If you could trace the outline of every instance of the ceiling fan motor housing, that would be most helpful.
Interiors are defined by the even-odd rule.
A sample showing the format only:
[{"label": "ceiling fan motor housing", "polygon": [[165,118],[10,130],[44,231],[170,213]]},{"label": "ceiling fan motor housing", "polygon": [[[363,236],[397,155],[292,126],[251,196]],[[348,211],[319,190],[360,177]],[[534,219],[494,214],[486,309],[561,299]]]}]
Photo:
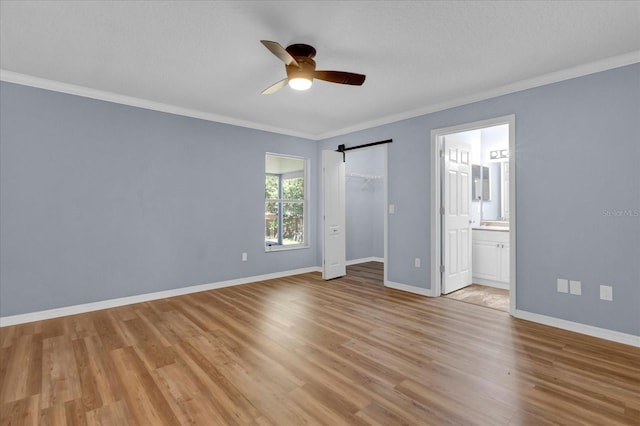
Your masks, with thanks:
[{"label": "ceiling fan motor housing", "polygon": [[303,78],[307,79],[311,82],[313,80],[316,64],[314,60],[308,57],[295,57],[296,61],[298,62],[299,66],[291,65],[286,66],[287,76],[289,80],[297,78]]},{"label": "ceiling fan motor housing", "polygon": [[305,44],[293,44],[288,46],[285,50],[292,56],[297,59],[297,57],[304,57],[311,58],[315,57],[316,53],[316,49],[312,46]]}]

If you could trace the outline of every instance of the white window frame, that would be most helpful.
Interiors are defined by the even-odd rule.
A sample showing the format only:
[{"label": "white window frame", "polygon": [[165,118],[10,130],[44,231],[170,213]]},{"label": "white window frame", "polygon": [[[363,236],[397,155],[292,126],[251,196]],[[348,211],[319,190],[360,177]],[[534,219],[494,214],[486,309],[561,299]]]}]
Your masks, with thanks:
[{"label": "white window frame", "polygon": [[[272,156],[303,160],[304,164],[302,174],[303,180],[304,196],[302,200],[264,199],[263,205],[263,214],[265,209],[264,206],[267,202],[301,203],[303,207],[303,242],[299,244],[277,245],[267,246],[263,238],[263,243],[265,252],[273,252],[302,249],[310,248],[309,237],[309,229],[310,213],[308,209],[309,185],[309,179],[310,173],[309,168],[309,160],[303,157],[285,154],[265,152],[265,168],[263,176],[265,179],[268,174],[272,175],[275,173],[268,173],[266,169],[266,164],[267,156]],[[295,177],[300,173],[288,173],[282,174],[282,176]],[[263,232],[264,230],[264,217],[263,219]]]}]

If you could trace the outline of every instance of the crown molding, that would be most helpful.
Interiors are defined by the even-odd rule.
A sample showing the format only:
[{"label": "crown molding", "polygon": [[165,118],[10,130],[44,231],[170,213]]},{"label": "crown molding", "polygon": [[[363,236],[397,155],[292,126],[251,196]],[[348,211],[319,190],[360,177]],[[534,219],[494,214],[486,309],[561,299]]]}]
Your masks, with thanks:
[{"label": "crown molding", "polygon": [[68,94],[140,108],[225,124],[246,128],[302,138],[316,140],[313,136],[306,133],[293,131],[288,129],[267,125],[206,112],[148,100],[72,84],[55,81],[2,69],[0,69],[0,81],[38,88]]},{"label": "crown molding", "polygon": [[0,68],[0,80],[12,83],[131,106],[246,128],[302,138],[312,140],[322,140],[408,119],[480,101],[562,81],[612,69],[640,62],[640,49],[625,54],[612,57],[509,84],[493,89],[435,104],[359,123],[351,126],[320,134],[311,134],[206,112],[152,101],[114,93],[37,77],[6,70]]},{"label": "crown molding", "polygon": [[314,139],[321,140],[344,135],[355,132],[416,117],[497,97],[533,88],[555,83],[628,65],[640,63],[640,49],[628,53],[585,64],[513,83],[467,96],[440,103],[430,105],[416,109],[360,123],[355,125],[319,135],[315,135]]}]

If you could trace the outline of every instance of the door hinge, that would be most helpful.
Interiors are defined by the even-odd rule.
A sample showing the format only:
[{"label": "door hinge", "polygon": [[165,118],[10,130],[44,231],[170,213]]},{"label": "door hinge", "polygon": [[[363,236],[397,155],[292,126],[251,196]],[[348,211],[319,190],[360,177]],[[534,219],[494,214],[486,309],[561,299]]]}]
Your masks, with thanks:
[{"label": "door hinge", "polygon": [[443,159],[444,155],[444,150],[440,150],[439,153],[441,158],[442,157]]},{"label": "door hinge", "polygon": [[440,272],[443,273],[444,273],[445,269],[445,266],[444,265],[440,265]]},{"label": "door hinge", "polygon": [[445,214],[445,209],[446,208],[442,207],[440,209],[440,214],[443,215]]}]

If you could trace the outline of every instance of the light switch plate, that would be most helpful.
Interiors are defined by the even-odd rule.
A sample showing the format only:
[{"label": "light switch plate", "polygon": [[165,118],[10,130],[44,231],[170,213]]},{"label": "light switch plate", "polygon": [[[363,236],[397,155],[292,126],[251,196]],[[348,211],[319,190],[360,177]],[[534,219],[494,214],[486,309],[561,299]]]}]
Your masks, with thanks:
[{"label": "light switch plate", "polygon": [[601,285],[600,288],[600,299],[603,300],[607,301],[611,301],[613,300],[613,296],[612,292],[613,290],[612,286],[607,286]]},{"label": "light switch plate", "polygon": [[569,283],[567,279],[557,279],[557,292],[562,293],[568,293],[569,291]]},{"label": "light switch plate", "polygon": [[388,209],[389,214],[394,214],[395,212],[395,205],[393,204],[389,204]]},{"label": "light switch plate", "polygon": [[576,281],[572,280],[569,282],[570,294],[575,295],[581,295],[581,281]]},{"label": "light switch plate", "polygon": [[421,266],[421,259],[419,258],[415,258],[414,262],[414,266],[417,268],[420,268]]}]

